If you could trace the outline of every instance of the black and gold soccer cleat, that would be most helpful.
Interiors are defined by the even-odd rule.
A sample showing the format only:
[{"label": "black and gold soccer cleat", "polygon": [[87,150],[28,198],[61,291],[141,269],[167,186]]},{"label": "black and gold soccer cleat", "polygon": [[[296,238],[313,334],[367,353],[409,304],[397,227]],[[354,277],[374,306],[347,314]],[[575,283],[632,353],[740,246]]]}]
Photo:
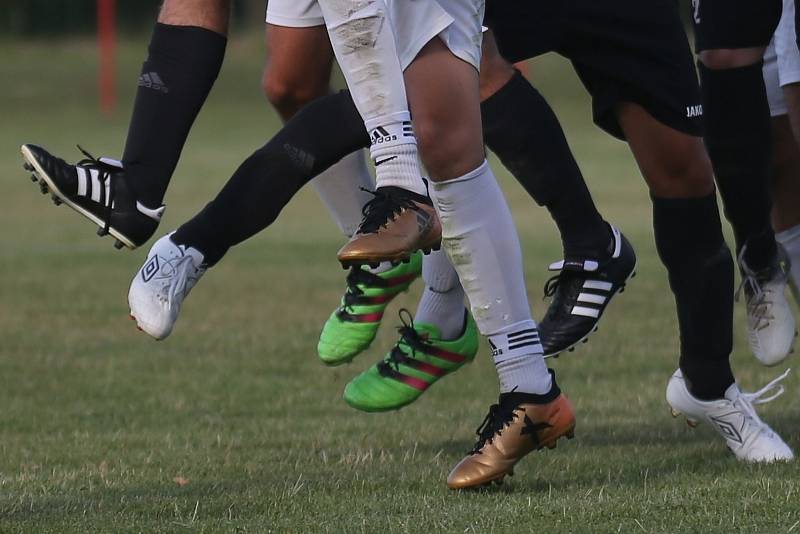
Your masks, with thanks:
[{"label": "black and gold soccer cleat", "polygon": [[514,467],[527,453],[544,448],[555,448],[557,440],[562,437],[573,438],[576,422],[571,402],[559,389],[553,376],[553,387],[547,395],[537,395],[514,392],[501,394],[498,404],[492,405],[481,426],[477,430],[478,440],[471,452],[453,468],[447,479],[447,486],[452,489],[462,489],[475,488],[501,482],[506,475],[512,475]]}]

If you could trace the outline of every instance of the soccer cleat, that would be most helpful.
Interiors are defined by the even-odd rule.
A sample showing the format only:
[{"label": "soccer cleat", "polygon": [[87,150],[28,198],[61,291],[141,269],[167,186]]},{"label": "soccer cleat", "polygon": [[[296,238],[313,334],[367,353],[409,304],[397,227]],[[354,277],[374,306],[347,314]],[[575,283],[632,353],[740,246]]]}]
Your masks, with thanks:
[{"label": "soccer cleat", "polygon": [[440,248],[441,240],[441,225],[430,198],[396,187],[382,187],[373,192],[374,198],[365,204],[362,211],[363,218],[357,231],[350,240],[338,251],[338,259],[345,268],[367,264],[373,265],[385,261],[405,261],[414,251],[421,250],[426,253]]},{"label": "soccer cleat", "polygon": [[777,255],[769,267],[757,272],[750,268],[744,260],[746,245],[742,248],[738,259],[742,274],[742,280],[736,295],[737,300],[744,291],[747,313],[748,342],[753,353],[762,364],[772,366],[779,364],[791,353],[796,331],[796,322],[786,297],[786,287],[788,283],[790,270],[790,260],[782,244],[777,244]]},{"label": "soccer cleat", "polygon": [[590,259],[570,258],[551,264],[548,270],[560,272],[547,281],[544,291],[547,297],[554,297],[543,319],[538,326],[545,357],[558,356],[561,352],[574,349],[574,346],[587,339],[590,334],[596,329],[604,311],[615,295],[623,291],[628,280],[634,276],[637,262],[633,247],[618,229],[610,225],[613,236],[613,251],[608,261],[600,262]]},{"label": "soccer cleat", "polygon": [[128,296],[131,317],[136,320],[137,326],[146,333],[158,340],[162,340],[170,334],[177,319],[184,300],[205,271],[203,263],[203,254],[194,248],[176,244],[172,241],[169,234],[156,241],[150,250],[145,262],[132,281]]},{"label": "soccer cleat", "polygon": [[21,148],[25,169],[31,172],[33,181],[38,182],[43,193],[51,193],[53,201],[57,205],[64,203],[99,226],[98,235],[102,236],[110,234],[116,239],[115,246],[133,249],[146,242],[157,229],[166,206],[155,209],[147,208],[135,199],[133,192],[127,182],[125,173],[120,162],[107,158],[97,159],[81,149],[86,157],[75,165],[69,164],[36,145],[24,144]]},{"label": "soccer cleat", "polygon": [[[479,335],[474,320],[466,310],[464,328],[460,336],[453,340],[441,340],[438,328],[433,325],[413,322],[407,310],[401,310],[402,327],[398,328],[401,338],[383,360],[353,379],[345,388],[344,399],[352,407],[362,411],[375,412],[398,409],[415,401],[432,385],[441,378],[457,370],[474,359],[477,352]],[[410,317],[407,323],[403,316],[403,312]]]},{"label": "soccer cleat", "polygon": [[[782,461],[789,461],[794,458],[794,454],[787,444],[765,423],[757,415],[753,405],[767,403],[784,393],[784,387],[778,383],[788,375],[789,370],[755,393],[743,393],[734,382],[726,391],[723,398],[710,401],[705,401],[695,398],[689,391],[679,368],[669,380],[666,392],[666,398],[674,417],[683,414],[687,419],[688,426],[694,427],[702,421],[709,423],[725,440],[728,447],[738,459],[752,463]],[[766,398],[761,398],[773,390],[777,392]]]},{"label": "soccer cleat", "polygon": [[422,264],[422,253],[413,253],[408,263],[401,263],[384,272],[374,274],[361,267],[353,267],[347,277],[347,288],[340,305],[331,315],[324,325],[317,347],[320,359],[327,365],[339,365],[350,361],[369,346],[375,337],[385,310],[390,301],[400,293],[407,290],[412,282],[421,274]]},{"label": "soccer cleat", "polygon": [[479,437],[472,451],[453,468],[447,479],[447,486],[452,489],[474,488],[501,481],[507,475],[512,475],[515,464],[531,451],[547,448],[555,448],[557,440],[562,437],[573,438],[576,421],[571,403],[558,387],[553,376],[553,387],[547,395],[534,395],[514,392],[501,394],[498,404],[492,405],[483,422],[476,432]]}]

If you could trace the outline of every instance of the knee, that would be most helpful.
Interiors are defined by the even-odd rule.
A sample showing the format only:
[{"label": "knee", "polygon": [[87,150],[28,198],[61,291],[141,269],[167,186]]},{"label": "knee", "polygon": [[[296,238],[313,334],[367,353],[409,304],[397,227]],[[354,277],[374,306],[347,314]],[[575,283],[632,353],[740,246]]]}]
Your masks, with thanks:
[{"label": "knee", "polygon": [[469,148],[473,143],[472,138],[476,132],[467,131],[463,128],[449,126],[445,120],[437,120],[434,116],[423,120],[414,119],[414,128],[421,158],[433,181],[440,181],[452,179],[459,177],[478,167],[484,156],[481,144],[477,153]]},{"label": "knee", "polygon": [[327,93],[327,84],[318,85],[303,79],[291,79],[281,75],[268,67],[264,72],[261,82],[262,90],[267,99],[275,108],[283,119],[287,120],[307,104]]},{"label": "knee", "polygon": [[682,156],[662,158],[656,168],[643,169],[652,193],[655,197],[668,198],[693,198],[705,196],[711,193],[714,189],[713,171],[708,157],[702,145],[690,153]]},{"label": "knee", "polygon": [[758,47],[753,48],[735,49],[725,49],[705,50],[700,52],[699,57],[702,64],[709,69],[716,70],[736,68],[752,65],[762,61],[764,52],[764,48]]}]

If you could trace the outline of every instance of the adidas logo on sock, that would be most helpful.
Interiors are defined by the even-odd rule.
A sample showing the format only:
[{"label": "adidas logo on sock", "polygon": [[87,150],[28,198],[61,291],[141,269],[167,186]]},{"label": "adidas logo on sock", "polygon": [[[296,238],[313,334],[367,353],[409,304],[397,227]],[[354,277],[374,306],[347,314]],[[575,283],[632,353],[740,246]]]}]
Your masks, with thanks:
[{"label": "adidas logo on sock", "polygon": [[164,83],[156,72],[142,73],[138,79],[138,86],[140,87],[149,88],[162,93],[166,94],[169,92],[169,88]]}]

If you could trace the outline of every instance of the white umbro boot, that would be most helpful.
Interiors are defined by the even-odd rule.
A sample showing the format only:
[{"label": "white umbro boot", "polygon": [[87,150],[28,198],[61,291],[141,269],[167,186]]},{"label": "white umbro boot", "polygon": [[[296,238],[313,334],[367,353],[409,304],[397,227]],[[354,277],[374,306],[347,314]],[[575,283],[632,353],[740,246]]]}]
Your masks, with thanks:
[{"label": "white umbro boot", "polygon": [[132,281],[128,296],[131,316],[135,319],[139,328],[157,340],[165,339],[170,333],[179,315],[182,303],[193,287],[204,273],[203,254],[193,248],[175,244],[170,238],[170,234],[157,240],[148,253],[147,259]]},{"label": "white umbro boot", "polygon": [[[787,444],[765,423],[759,418],[753,405],[767,403],[784,393],[784,387],[778,383],[788,375],[789,370],[755,393],[742,393],[735,383],[726,390],[724,398],[710,401],[703,401],[692,396],[688,389],[680,368],[669,379],[666,392],[666,398],[674,417],[684,414],[690,426],[695,427],[701,420],[711,424],[717,432],[725,438],[727,445],[738,459],[754,463],[793,460],[794,454]],[[760,398],[773,390],[777,390],[770,397]]]},{"label": "white umbro boot", "polygon": [[795,319],[786,297],[786,289],[789,277],[790,261],[783,246],[778,243],[778,254],[772,265],[763,271],[755,272],[745,263],[743,255],[746,248],[743,248],[739,256],[739,262],[742,272],[742,281],[736,295],[737,299],[744,289],[747,311],[747,325],[749,346],[756,357],[763,365],[771,366],[779,364],[791,353],[796,330]]}]

